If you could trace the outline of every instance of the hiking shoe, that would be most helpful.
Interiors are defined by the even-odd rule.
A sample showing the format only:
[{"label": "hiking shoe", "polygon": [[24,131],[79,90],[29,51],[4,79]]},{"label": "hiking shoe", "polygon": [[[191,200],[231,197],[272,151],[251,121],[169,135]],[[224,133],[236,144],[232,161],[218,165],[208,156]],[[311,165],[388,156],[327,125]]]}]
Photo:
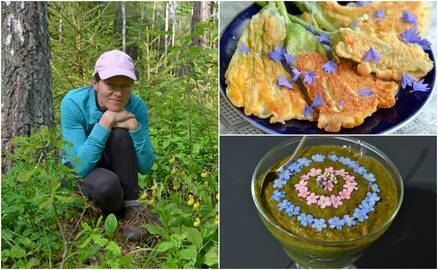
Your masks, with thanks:
[{"label": "hiking shoe", "polygon": [[157,223],[158,218],[150,212],[151,211],[146,209],[141,205],[136,206],[125,207],[125,217],[122,224],[122,230],[124,237],[128,240],[138,242],[142,242],[145,240],[148,233],[146,229],[144,228],[144,224],[153,223]]}]

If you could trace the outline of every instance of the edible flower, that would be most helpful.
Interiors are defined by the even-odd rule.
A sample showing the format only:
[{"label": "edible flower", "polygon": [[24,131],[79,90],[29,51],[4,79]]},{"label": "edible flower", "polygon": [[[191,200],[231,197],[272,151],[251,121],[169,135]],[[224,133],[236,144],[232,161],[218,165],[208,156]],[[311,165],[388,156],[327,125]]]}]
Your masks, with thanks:
[{"label": "edible flower", "polygon": [[243,42],[241,45],[240,52],[243,53],[247,53],[251,52],[251,51]]},{"label": "edible flower", "polygon": [[311,204],[317,203],[317,199],[319,198],[319,195],[314,195],[316,194],[312,192],[311,194],[307,196],[306,200],[308,205],[313,205]]},{"label": "edible flower", "polygon": [[[321,174],[322,170],[321,172],[321,169],[313,168],[312,167],[308,174],[313,177],[318,175]],[[313,160],[313,157],[312,158]]]},{"label": "edible flower", "polygon": [[282,180],[286,180],[290,179],[291,175],[291,172],[287,169],[282,168],[280,171],[280,177]]},{"label": "edible flower", "polygon": [[348,173],[343,169],[339,170],[337,170],[335,171],[335,175],[342,176],[344,176]]},{"label": "edible flower", "polygon": [[289,171],[292,172],[299,172],[301,171],[300,164],[294,162],[293,164],[292,162],[292,164],[288,166]]},{"label": "edible flower", "polygon": [[366,62],[379,62],[381,59],[380,55],[377,50],[373,49],[375,48],[370,47],[370,49],[364,54],[363,59]]},{"label": "edible flower", "polygon": [[287,64],[289,65],[293,62],[295,61],[295,57],[289,54],[287,54],[286,49],[283,49],[283,56],[286,61]]},{"label": "edible flower", "polygon": [[331,201],[331,205],[335,208],[339,208],[337,207],[343,204],[342,199],[340,196],[331,195],[330,199]]},{"label": "edible flower", "polygon": [[380,190],[377,184],[373,183],[375,184],[371,184],[371,182],[369,186],[373,192],[379,193],[380,191]]},{"label": "edible flower", "polygon": [[273,186],[273,188],[282,188],[286,183],[286,181],[280,178],[279,178],[275,180]]},{"label": "edible flower", "polygon": [[342,200],[343,199],[350,199],[351,191],[350,193],[347,189],[343,189],[343,190],[339,192],[339,194]]},{"label": "edible flower", "polygon": [[359,6],[367,5],[371,4],[371,1],[358,1],[355,3]]},{"label": "edible flower", "polygon": [[329,160],[334,161],[334,162],[338,161],[339,158],[337,156],[333,154],[334,155],[329,155],[327,156]]},{"label": "edible flower", "polygon": [[310,25],[308,25],[307,27],[306,25],[306,30],[310,32],[314,35],[317,35],[317,33],[314,28]]},{"label": "edible flower", "polygon": [[309,71],[304,74],[304,78],[303,82],[309,84],[313,84],[315,77],[316,73],[313,71]]},{"label": "edible flower", "polygon": [[402,19],[404,22],[409,23],[415,25],[417,24],[415,15],[411,13],[406,10],[403,10]]},{"label": "edible flower", "polygon": [[335,73],[336,71],[336,66],[333,60],[330,60],[328,61],[322,66],[325,72],[328,73]]},{"label": "edible flower", "polygon": [[382,9],[378,9],[380,10],[375,11],[375,13],[373,14],[375,17],[384,18],[385,14],[384,16],[384,10]]},{"label": "edible flower", "polygon": [[300,158],[296,161],[300,164],[302,164],[302,165],[307,167],[308,166],[311,164],[311,160],[308,159],[304,157],[305,158]]},{"label": "edible flower", "polygon": [[380,200],[380,197],[378,197],[377,193],[373,192],[373,193],[368,192],[367,194],[367,198],[371,201],[372,201],[376,202]]},{"label": "edible flower", "polygon": [[324,102],[322,98],[318,95],[316,95],[312,103],[311,107],[313,108],[317,106],[322,105]]},{"label": "edible flower", "polygon": [[345,223],[345,221],[341,219],[338,219],[340,218],[336,216],[330,219],[329,220],[330,228],[332,229],[336,228],[338,230],[342,230],[342,227]]},{"label": "edible flower", "polygon": [[311,107],[307,106],[305,106],[304,109],[304,118],[305,118],[307,119],[314,111]]},{"label": "edible flower", "polygon": [[414,78],[407,74],[403,72],[402,75],[402,81],[401,83],[402,89],[406,88],[408,86],[412,86],[415,80]]},{"label": "edible flower", "polygon": [[302,226],[307,227],[307,225],[312,223],[314,219],[312,215],[303,213],[299,215],[297,219],[300,223]]},{"label": "edible flower", "polygon": [[276,62],[281,62],[282,59],[284,59],[284,48],[280,46],[279,46],[275,48],[274,51],[268,53],[268,54],[271,59],[272,60]]},{"label": "edible flower", "polygon": [[304,198],[306,198],[310,192],[309,192],[307,187],[301,187],[299,190],[298,196]]},{"label": "edible flower", "polygon": [[373,91],[369,89],[362,89],[358,91],[358,94],[361,96],[369,96],[373,94]]},{"label": "edible flower", "polygon": [[274,190],[273,194],[272,195],[272,199],[275,201],[281,201],[279,200],[285,197],[285,192],[283,191]]},{"label": "edible flower", "polygon": [[348,227],[351,227],[357,224],[356,223],[354,220],[354,217],[350,217],[349,215],[344,215],[343,219],[345,223]]},{"label": "edible flower", "polygon": [[291,82],[288,81],[284,76],[280,76],[278,79],[277,84],[279,86],[283,86],[293,90],[293,86],[292,86]]},{"label": "edible flower", "polygon": [[359,25],[357,23],[353,23],[350,27],[353,29],[359,28]]},{"label": "edible flower", "polygon": [[296,80],[300,77],[301,73],[300,71],[293,67],[291,68],[293,69],[291,69],[294,76],[293,75],[292,81],[295,81],[293,82],[298,81]]},{"label": "edible flower", "polygon": [[324,219],[322,218],[320,219],[314,219],[313,224],[312,222],[312,227],[315,229],[319,232],[321,232],[324,228],[328,227],[327,226]]},{"label": "edible flower", "polygon": [[424,80],[425,79],[418,81],[414,81],[413,84],[412,88],[414,89],[409,92],[427,92],[431,89],[427,87],[428,85],[424,83],[423,84]]},{"label": "edible flower", "polygon": [[328,35],[324,33],[320,33],[319,35],[315,35],[315,37],[318,41],[322,43],[330,46],[330,39]]},{"label": "edible flower", "polygon": [[368,215],[367,214],[364,210],[357,208],[355,208],[353,216],[358,220],[361,222],[363,222],[363,221],[368,219]]},{"label": "edible flower", "polygon": [[363,175],[365,180],[369,181],[370,182],[375,182],[376,180],[375,176],[371,173],[368,173]]},{"label": "edible flower", "polygon": [[319,199],[317,203],[321,208],[321,209],[325,209],[324,208],[331,205],[331,201],[329,197],[323,196],[321,195],[319,198]]},{"label": "edible flower", "polygon": [[[320,154],[316,154],[312,156],[312,159],[316,162],[323,162],[325,160],[325,156]],[[320,175],[321,171],[319,168],[319,173]]]},{"label": "edible flower", "polygon": [[359,206],[359,208],[360,208],[367,213],[372,212],[370,211],[374,211],[374,203],[370,203],[368,200],[364,200]]},{"label": "edible flower", "polygon": [[282,211],[287,209],[291,203],[287,200],[283,200],[283,201],[278,203],[278,207],[279,211]]},{"label": "edible flower", "polygon": [[363,174],[367,172],[367,170],[363,167],[359,166],[355,166],[354,168],[354,172],[358,173],[359,174]]},{"label": "edible flower", "polygon": [[408,29],[405,31],[400,33],[400,36],[403,41],[408,44],[416,44],[420,45],[423,49],[424,50],[431,50],[431,46],[430,42],[426,39],[422,39],[419,34],[416,28],[410,28],[412,29]]},{"label": "edible flower", "polygon": [[324,186],[324,190],[327,191],[333,191],[334,186],[333,182],[329,180],[329,181],[326,182]]}]

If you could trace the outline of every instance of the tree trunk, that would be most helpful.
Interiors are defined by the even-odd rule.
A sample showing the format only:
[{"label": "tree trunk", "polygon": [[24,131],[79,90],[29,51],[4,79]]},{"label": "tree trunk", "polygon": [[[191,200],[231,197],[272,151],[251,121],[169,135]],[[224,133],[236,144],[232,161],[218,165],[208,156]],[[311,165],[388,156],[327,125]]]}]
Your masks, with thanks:
[{"label": "tree trunk", "polygon": [[[210,19],[211,15],[211,10],[210,5],[213,3],[209,1],[196,1],[192,18],[192,32],[196,32],[196,27],[198,23],[207,21]],[[208,31],[204,31],[204,32],[192,38],[192,45],[196,47],[207,47],[209,44]]]},{"label": "tree trunk", "polygon": [[[50,52],[48,24],[48,9],[47,2],[11,2],[1,2],[2,12],[2,53],[1,57],[2,63],[1,67],[2,79],[1,85],[2,107],[2,154],[12,150],[9,141],[16,135],[30,135],[32,129],[43,125],[54,126],[54,120],[51,87]],[[2,167],[7,170],[11,164],[3,158]]]},{"label": "tree trunk", "polygon": [[121,1],[120,4],[121,15],[122,23],[122,51],[126,52],[126,21],[125,6],[124,1]]},{"label": "tree trunk", "polygon": [[167,2],[165,8],[165,29],[164,46],[164,54],[166,57],[168,50],[168,39],[169,21],[169,2]]}]

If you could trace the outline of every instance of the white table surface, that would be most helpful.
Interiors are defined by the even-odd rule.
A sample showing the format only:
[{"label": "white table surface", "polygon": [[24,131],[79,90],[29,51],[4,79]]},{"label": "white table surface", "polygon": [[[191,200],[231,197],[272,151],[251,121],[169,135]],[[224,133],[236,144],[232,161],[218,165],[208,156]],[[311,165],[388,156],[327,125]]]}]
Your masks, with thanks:
[{"label": "white table surface", "polygon": [[[437,117],[436,86],[435,86],[427,102],[416,115],[415,115],[398,127],[388,132],[387,134],[395,134],[436,135],[437,129],[436,121]],[[220,130],[221,134],[265,134],[265,132],[247,122],[227,101],[225,96],[220,93]],[[237,14],[253,3],[251,2],[220,1],[220,27],[221,33]],[[428,39],[432,44],[435,59],[436,59],[437,45],[437,4],[434,0],[432,4],[430,22],[430,27],[428,35]]]}]

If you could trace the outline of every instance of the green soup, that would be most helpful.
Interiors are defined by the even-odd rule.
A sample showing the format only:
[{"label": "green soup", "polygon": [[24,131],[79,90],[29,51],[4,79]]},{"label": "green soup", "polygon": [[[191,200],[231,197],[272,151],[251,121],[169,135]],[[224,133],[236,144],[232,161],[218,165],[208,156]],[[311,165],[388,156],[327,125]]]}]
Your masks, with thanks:
[{"label": "green soup", "polygon": [[[374,158],[361,154],[355,149],[336,146],[314,146],[306,149],[300,154],[300,158],[291,163],[289,173],[283,171],[280,178],[266,177],[262,191],[262,206],[270,219],[287,231],[293,234],[309,240],[330,241],[343,241],[367,235],[382,226],[393,215],[399,199],[397,193],[397,189],[390,173],[383,165]],[[284,164],[280,162],[277,167]]]}]

